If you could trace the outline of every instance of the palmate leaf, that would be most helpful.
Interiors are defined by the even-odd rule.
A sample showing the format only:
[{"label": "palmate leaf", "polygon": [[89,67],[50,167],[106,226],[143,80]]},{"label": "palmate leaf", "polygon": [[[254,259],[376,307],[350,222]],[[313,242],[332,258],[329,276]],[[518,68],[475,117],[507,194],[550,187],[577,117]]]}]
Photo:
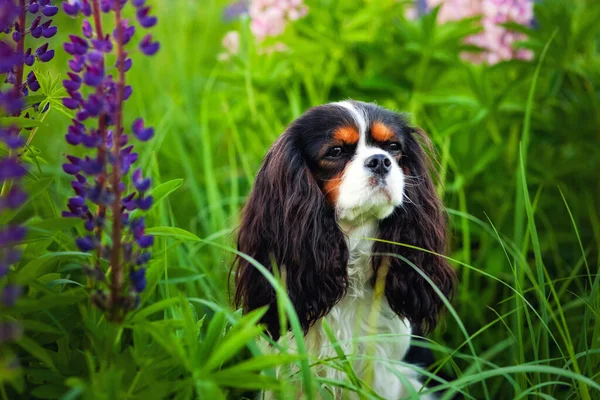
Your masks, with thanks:
[{"label": "palmate leaf", "polygon": [[[130,398],[141,399],[160,399],[171,398],[182,392],[189,392],[193,384],[193,380],[189,379],[174,379],[168,380],[162,379],[154,381],[141,391],[136,392],[134,397]],[[216,397],[197,397],[202,398],[220,400]],[[90,393],[90,397],[94,398],[95,393]]]},{"label": "palmate leaf", "polygon": [[13,311],[23,313],[38,311],[42,310],[47,311],[55,307],[64,306],[75,304],[80,302],[87,297],[87,293],[82,287],[58,293],[51,293],[35,299],[25,298],[20,299],[12,308]]},{"label": "palmate leaf", "polygon": [[263,332],[264,326],[257,326],[256,324],[268,309],[265,307],[254,310],[246,315],[227,333],[221,342],[218,347],[214,348],[203,368],[205,370],[209,371],[219,367],[225,362],[235,356],[251,340],[255,338]]},{"label": "palmate leaf", "polygon": [[169,356],[165,361],[166,365],[180,366],[183,370],[192,371],[192,363],[191,365],[189,354],[186,350],[180,338],[175,334],[174,327],[168,324],[156,324],[143,322],[135,324],[135,329],[142,331],[152,337],[153,341],[161,348],[168,352]]},{"label": "palmate leaf", "polygon": [[81,225],[81,220],[77,218],[51,218],[47,219],[30,220],[24,224],[27,228],[27,236],[23,243],[28,243],[48,239],[55,237],[58,232],[74,228]]},{"label": "palmate leaf", "polygon": [[169,298],[159,301],[156,303],[144,308],[132,316],[131,320],[133,323],[140,322],[144,320],[151,315],[156,312],[161,311],[176,304],[180,301],[178,298]]},{"label": "palmate leaf", "polygon": [[35,387],[31,392],[34,397],[38,399],[57,399],[61,397],[65,391],[65,387],[61,385],[49,384],[43,384]]},{"label": "palmate leaf", "polygon": [[23,327],[26,332],[30,331],[34,332],[54,334],[60,334],[65,333],[52,326],[46,324],[39,321],[31,320],[22,320],[18,321]]},{"label": "palmate leaf", "polygon": [[52,271],[56,266],[59,261],[67,259],[89,259],[93,256],[89,253],[77,252],[56,252],[54,253],[47,253],[33,260],[20,269],[17,274],[17,281],[21,284],[27,284],[33,280]]},{"label": "palmate leaf", "polygon": [[48,351],[42,347],[37,343],[33,340],[27,337],[23,337],[18,341],[18,345],[28,352],[32,356],[36,358],[42,362],[53,370],[57,370]]},{"label": "palmate leaf", "polygon": [[20,128],[31,128],[41,126],[42,122],[37,120],[23,117],[2,117],[0,120],[0,126],[14,126]]},{"label": "palmate leaf", "polygon": [[30,94],[23,99],[26,108],[34,105],[40,103],[48,97],[44,95],[32,95]]},{"label": "palmate leaf", "polygon": [[197,361],[204,364],[210,353],[213,349],[219,346],[224,334],[227,323],[226,319],[226,315],[224,311],[219,311],[212,317],[208,325],[206,333],[203,339],[203,345],[198,350],[198,354]]},{"label": "palmate leaf", "polygon": [[35,220],[31,220],[25,224],[29,229],[31,231],[37,231],[41,233],[51,234],[55,232],[72,228],[81,225],[81,220],[77,218],[67,218],[62,217],[58,218],[51,218]]}]

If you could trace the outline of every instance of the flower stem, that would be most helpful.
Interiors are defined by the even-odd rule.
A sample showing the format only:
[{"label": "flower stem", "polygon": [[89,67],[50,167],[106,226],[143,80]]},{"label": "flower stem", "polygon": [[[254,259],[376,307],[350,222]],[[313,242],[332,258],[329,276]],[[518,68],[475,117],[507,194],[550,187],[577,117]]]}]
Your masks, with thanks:
[{"label": "flower stem", "polygon": [[101,17],[101,12],[99,2],[99,0],[92,0],[92,8],[97,38],[99,40],[103,39],[103,33]]},{"label": "flower stem", "polygon": [[125,55],[123,47],[123,28],[121,20],[121,8],[118,2],[115,8],[117,37],[116,39],[117,51],[117,63],[118,69],[116,114],[115,121],[115,130],[113,134],[113,154],[114,162],[112,174],[112,186],[114,194],[114,198],[112,206],[112,216],[113,220],[112,231],[112,242],[111,265],[112,269],[111,280],[111,295],[112,299],[111,304],[112,309],[111,314],[113,320],[119,320],[119,305],[116,301],[120,300],[123,283],[123,266],[120,262],[121,244],[121,192],[119,185],[121,176],[120,166],[121,158],[120,154],[121,148],[122,113],[125,81],[124,61]]},{"label": "flower stem", "polygon": [[[17,54],[24,54],[25,31],[26,17],[26,11],[25,0],[19,0],[19,13],[18,20],[21,37],[17,44]],[[16,76],[15,90],[19,91],[21,94],[23,80],[24,64],[25,63],[21,62],[16,65],[15,77]]]},{"label": "flower stem", "polygon": [[[107,135],[106,112],[103,111],[99,116],[98,121],[98,130],[100,133],[102,145],[98,149],[98,160],[101,165],[106,165],[107,141]],[[92,0],[92,10],[94,21],[94,25],[97,39],[100,40],[104,38],[100,5],[98,0]],[[101,251],[102,245],[101,241],[102,237],[102,225],[98,225],[95,230],[95,235],[98,243],[97,252],[96,266],[99,267],[101,256]],[[103,170],[101,174],[98,177],[98,181],[101,191],[103,191],[106,184],[107,176],[106,170]],[[106,205],[100,205],[97,212],[99,220],[103,221],[106,214]],[[97,95],[101,96],[104,90],[104,84],[101,84],[96,91]],[[104,61],[102,66],[104,69]]]},{"label": "flower stem", "polygon": [[[24,54],[25,35],[26,13],[25,0],[19,0],[19,13],[18,20],[21,37],[17,44],[17,54]],[[15,65],[15,73],[16,81],[13,90],[21,96],[22,89],[24,70],[24,63],[21,62]],[[9,192],[12,187],[12,180],[8,179],[4,181],[0,190],[0,196],[4,196]],[[11,148],[7,157],[11,158],[15,156],[15,151]],[[22,110],[18,110],[12,116],[19,116]]]}]

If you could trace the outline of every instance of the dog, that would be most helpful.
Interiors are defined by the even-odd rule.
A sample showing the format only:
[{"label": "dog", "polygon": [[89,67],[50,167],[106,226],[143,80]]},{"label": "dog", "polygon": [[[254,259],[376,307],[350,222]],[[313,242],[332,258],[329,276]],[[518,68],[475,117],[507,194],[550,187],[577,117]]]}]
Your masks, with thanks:
[{"label": "dog", "polygon": [[[422,130],[411,126],[405,116],[371,103],[349,100],[312,107],[292,123],[270,148],[264,159],[243,212],[238,237],[238,250],[260,263],[278,276],[286,289],[301,324],[308,353],[317,360],[336,359],[337,354],[324,328],[324,318],[343,350],[351,360],[357,377],[367,382],[378,395],[386,399],[401,399],[422,388],[419,376],[409,365],[401,363],[409,348],[412,329],[427,333],[435,327],[444,308],[443,300],[433,286],[446,298],[450,298],[456,286],[456,274],[443,256],[447,241],[445,213],[429,173],[431,163],[425,149],[431,150],[431,144]],[[234,302],[246,312],[268,305],[262,320],[270,337],[275,341],[291,337],[291,332],[281,332],[275,291],[264,276],[245,258],[237,256],[233,268],[236,288]],[[321,364],[316,375],[330,379],[344,380],[346,373]],[[358,398],[357,393],[344,393],[340,387],[332,387],[334,398]],[[387,339],[365,343],[356,339],[375,334]]]}]

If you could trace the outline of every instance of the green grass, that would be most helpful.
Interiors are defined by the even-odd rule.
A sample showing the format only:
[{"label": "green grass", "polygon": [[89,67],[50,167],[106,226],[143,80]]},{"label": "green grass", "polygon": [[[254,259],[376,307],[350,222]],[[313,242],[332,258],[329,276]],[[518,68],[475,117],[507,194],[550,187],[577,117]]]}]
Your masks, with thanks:
[{"label": "green grass", "polygon": [[[264,355],[255,340],[262,330],[255,325],[264,309],[245,316],[230,307],[228,269],[235,253],[235,232],[240,212],[266,150],[291,121],[312,105],[349,98],[372,101],[393,109],[411,112],[411,119],[428,132],[438,151],[438,188],[448,210],[453,240],[447,258],[458,271],[461,286],[442,323],[422,345],[435,351],[437,363],[423,375],[441,384],[431,391],[447,390],[441,398],[508,399],[521,398],[600,399],[600,218],[600,185],[596,174],[600,165],[600,54],[600,4],[592,0],[547,0],[535,6],[539,28],[529,31],[527,45],[537,52],[533,62],[510,62],[491,67],[471,65],[460,60],[463,38],[477,29],[468,21],[437,26],[431,14],[415,22],[403,21],[400,1],[311,0],[309,16],[288,27],[281,39],[291,50],[287,53],[260,54],[252,40],[246,20],[224,23],[221,16],[223,1],[152,1],[160,22],[153,35],[161,41],[161,52],[149,59],[133,53],[134,65],[126,77],[135,91],[124,112],[126,128],[139,115],[157,130],[155,138],[147,143],[136,143],[140,165],[152,179],[156,205],[147,213],[148,232],[157,236],[141,307],[129,315],[123,325],[109,324],[98,310],[90,306],[81,267],[89,255],[77,252],[73,239],[83,226],[59,218],[70,192],[69,179],[61,170],[63,155],[74,151],[63,139],[69,120],[54,104],[62,93],[48,81],[44,89],[52,106],[35,133],[28,155],[30,201],[16,215],[2,214],[0,222],[23,221],[31,228],[14,278],[28,286],[27,294],[5,316],[23,321],[26,337],[2,354],[19,354],[23,373],[9,378],[9,370],[0,365],[0,398],[238,398],[262,387],[281,391],[283,398],[294,398],[295,385],[301,380],[307,398],[328,397],[327,384],[359,392],[363,398],[379,398],[352,370],[352,356],[344,353],[330,331],[338,356],[325,361],[307,357],[299,323],[283,287],[261,265],[254,263],[276,288],[281,307],[295,334],[294,343],[280,346],[281,354]],[[58,16],[60,32],[53,44],[58,56],[41,71],[63,80],[67,57],[58,47],[67,34],[78,31],[78,22]],[[242,30],[241,54],[227,62],[217,62],[221,38],[230,28]],[[314,372],[324,365],[347,372],[346,380],[329,382]],[[356,344],[396,339],[384,334],[357,338]],[[290,374],[286,379],[276,380],[276,367]],[[437,372],[457,378],[446,381]]]}]

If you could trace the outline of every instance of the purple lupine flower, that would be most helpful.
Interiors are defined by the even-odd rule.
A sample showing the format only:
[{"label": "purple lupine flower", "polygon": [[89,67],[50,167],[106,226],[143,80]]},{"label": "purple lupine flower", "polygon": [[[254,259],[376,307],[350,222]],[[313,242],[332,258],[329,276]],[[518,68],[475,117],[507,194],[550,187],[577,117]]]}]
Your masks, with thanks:
[{"label": "purple lupine flower", "polygon": [[249,0],[239,0],[227,6],[223,11],[223,19],[226,21],[230,21],[240,17],[241,16],[248,13],[249,5]]},{"label": "purple lupine flower", "polygon": [[42,13],[46,16],[48,17],[56,15],[58,12],[58,7],[50,5],[46,5],[42,7]]},{"label": "purple lupine flower", "polygon": [[39,4],[36,2],[31,2],[28,9],[30,13],[37,13],[39,9]]},{"label": "purple lupine flower", "polygon": [[137,138],[142,141],[146,141],[152,138],[154,132],[153,128],[146,128],[145,129],[143,120],[141,118],[137,118],[139,119],[136,119],[132,126],[132,131]]},{"label": "purple lupine flower", "polygon": [[152,35],[148,33],[142,40],[140,44],[140,48],[144,54],[149,55],[153,55],[159,50],[160,44],[157,42],[152,42]]},{"label": "purple lupine flower", "polygon": [[136,270],[131,269],[130,276],[131,284],[134,290],[139,293],[143,291],[147,283],[146,277],[145,276],[146,268],[143,267]]},{"label": "purple lupine flower", "polygon": [[17,340],[22,337],[23,331],[22,326],[11,321],[5,322],[0,322],[0,344],[8,342],[12,342]]},{"label": "purple lupine flower", "polygon": [[[0,117],[9,116],[30,118],[28,113],[22,113],[25,103],[23,97],[40,89],[40,85],[33,70],[26,71],[26,67],[32,67],[36,59],[40,62],[46,62],[54,58],[54,50],[49,49],[48,43],[42,43],[34,52],[31,47],[25,49],[25,39],[29,33],[33,39],[43,36],[47,38],[54,36],[57,30],[52,24],[52,20],[44,20],[45,16],[55,15],[58,9],[50,4],[50,0],[30,1],[28,6],[21,0],[17,3],[12,0],[0,0],[0,31],[8,36],[0,38],[0,74],[5,74],[2,80],[10,85],[4,90],[0,90]],[[0,160],[0,213],[21,208],[27,200],[27,193],[21,188],[21,179],[27,174],[27,170],[23,164],[19,150],[26,142],[20,135],[19,127],[0,125],[0,141],[10,149]],[[25,227],[13,223],[0,227],[0,306],[9,308],[16,303],[24,288],[6,282],[13,265],[19,262],[21,254],[19,246],[25,238],[27,231]],[[0,343],[15,340],[20,337],[23,328],[15,321],[0,321]],[[31,26],[26,26],[28,13],[33,15]],[[39,103],[32,106],[37,109]]]},{"label": "purple lupine flower", "polygon": [[79,13],[80,9],[80,7],[79,3],[75,2],[71,3],[67,2],[63,2],[62,4],[63,10],[66,14],[71,16],[75,16]]},{"label": "purple lupine flower", "polygon": [[0,32],[3,32],[8,29],[13,25],[18,14],[18,9],[16,5],[13,1],[0,1]]},{"label": "purple lupine flower", "polygon": [[35,53],[38,58],[40,61],[45,62],[50,61],[54,56],[54,50],[50,49],[49,51],[48,48],[48,43],[45,43],[37,49]]},{"label": "purple lupine flower", "polygon": [[[125,133],[123,121],[123,103],[132,95],[132,87],[125,84],[125,74],[133,65],[124,47],[135,37],[136,27],[121,17],[121,9],[127,5],[128,0],[101,0],[99,9],[95,8],[86,14],[87,0],[71,0],[63,3],[63,10],[71,16],[86,15],[101,12],[114,15],[114,29],[108,35],[106,27],[93,25],[102,18],[98,15],[82,23],[82,37],[71,34],[63,49],[72,56],[69,65],[70,71],[62,84],[69,95],[62,100],[65,106],[76,112],[65,138],[69,144],[82,146],[92,152],[82,157],[68,156],[62,170],[74,178],[71,185],[76,194],[69,199],[63,216],[83,219],[87,234],[76,239],[76,246],[83,252],[96,252],[97,265],[84,267],[85,274],[95,283],[97,290],[92,296],[92,302],[101,309],[107,311],[111,320],[120,322],[126,312],[139,304],[139,294],[146,287],[145,266],[150,261],[150,252],[146,250],[153,244],[154,237],[145,234],[144,218],[140,216],[130,219],[130,212],[135,210],[144,211],[152,206],[152,196],[148,195],[151,184],[150,178],[144,178],[139,167],[131,175],[131,179],[125,179],[138,156]],[[140,0],[132,0],[137,21],[143,29],[156,25],[157,18],[150,13],[151,8]],[[138,118],[132,125],[131,132],[141,141],[149,140],[155,131]],[[138,46],[144,54],[151,55],[158,51],[159,43],[152,40],[152,35],[146,34]],[[103,257],[110,265],[110,278],[107,282],[100,261]],[[116,56],[115,68],[106,64],[109,53]],[[103,239],[108,233],[112,239],[110,244]],[[125,271],[129,271],[129,281],[125,282]],[[128,287],[129,293],[123,294]]]},{"label": "purple lupine flower", "polygon": [[19,186],[13,186],[4,197],[0,198],[0,213],[4,209],[16,209],[20,207],[27,199],[27,193],[23,191]]},{"label": "purple lupine flower", "polygon": [[154,16],[149,15],[150,9],[149,5],[144,7],[140,7],[137,9],[136,16],[141,26],[145,28],[149,28],[154,26],[157,22],[157,18]]},{"label": "purple lupine flower", "polygon": [[15,304],[17,300],[20,296],[22,292],[22,287],[15,285],[11,284],[7,284],[0,293],[0,303],[6,307],[10,307]]}]

